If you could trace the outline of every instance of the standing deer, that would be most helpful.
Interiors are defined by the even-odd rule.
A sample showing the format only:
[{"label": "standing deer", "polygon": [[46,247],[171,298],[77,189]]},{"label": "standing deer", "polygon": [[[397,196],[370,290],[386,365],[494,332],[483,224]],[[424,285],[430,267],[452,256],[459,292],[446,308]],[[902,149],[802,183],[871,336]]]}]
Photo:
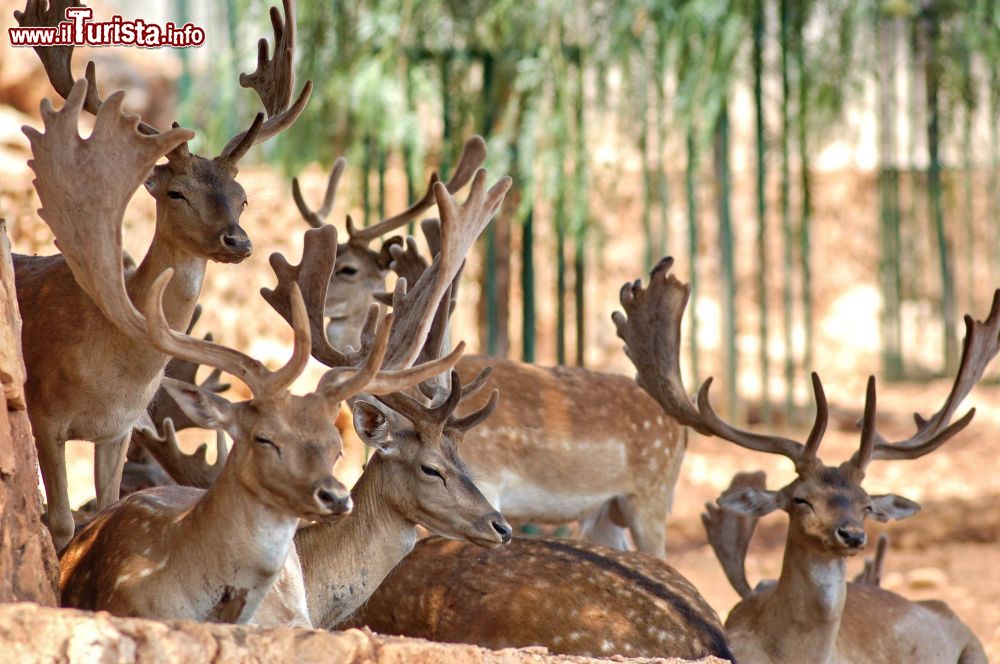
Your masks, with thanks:
[{"label": "standing deer", "polygon": [[[94,254],[119,269],[92,273],[104,279],[91,282],[114,321],[137,335],[140,331],[158,352],[222,369],[247,384],[254,398],[234,405],[213,392],[168,378],[163,384],[187,415],[204,427],[224,429],[237,443],[214,487],[209,492],[183,487],[166,487],[139,492],[103,512],[68,545],[61,560],[60,587],[64,605],[107,610],[122,615],[247,622],[287,558],[299,518],[327,518],[350,510],[349,492],[333,476],[331,470],[342,444],[331,418],[343,400],[364,389],[377,395],[407,388],[452,367],[461,349],[438,361],[380,372],[390,338],[393,314],[377,324],[375,306],[365,331],[368,342],[354,357],[353,365],[325,374],[315,393],[294,397],[286,389],[307,365],[311,346],[308,315],[297,284],[287,290],[295,339],[292,357],[279,371],[269,371],[259,362],[235,350],[172,331],[163,308],[173,271],[168,267],[150,285],[142,315],[134,307],[121,275],[121,246],[112,241],[104,253]],[[75,84],[59,112],[43,103],[44,134],[27,127],[43,218],[56,229],[71,228],[76,215],[105,221],[109,228],[120,228],[125,205],[156,160],[190,137],[190,132],[178,128],[152,137],[137,132],[138,118],[121,113],[123,93],[114,93],[99,107],[94,132],[86,141],[79,138],[76,130],[88,85],[83,79]],[[70,197],[60,185],[86,166],[92,190]],[[424,329],[419,321],[406,321],[410,329]]]},{"label": "standing deer", "polygon": [[448,642],[468,643],[490,648],[543,646],[553,653],[597,657],[670,657],[700,659],[710,655],[733,660],[719,616],[684,577],[663,561],[639,552],[623,552],[588,543],[560,540],[515,538],[507,547],[486,550],[466,543],[433,538],[421,540],[371,597],[341,628],[366,626],[377,632]]},{"label": "standing deer", "polygon": [[[430,383],[423,386],[433,397],[429,406],[403,393],[379,395],[375,398],[410,421],[412,426],[399,427],[371,402],[357,399],[353,406],[355,430],[376,452],[352,492],[356,511],[341,521],[308,527],[296,534],[296,545],[284,572],[253,621],[263,625],[289,624],[333,628],[363,603],[415,544],[418,524],[443,536],[466,539],[482,546],[497,546],[510,540],[512,528],[479,492],[459,454],[459,445],[465,433],[487,418],[497,405],[499,395],[494,390],[486,406],[462,418],[453,415],[461,400],[484,386],[485,374],[464,389],[457,374],[452,373],[450,386],[443,390]],[[498,208],[511,181],[505,178],[484,194],[484,172],[476,175],[467,203],[461,210],[452,205],[449,192],[440,184],[435,192],[442,210],[443,248],[439,261],[415,284],[412,295],[430,288],[431,296],[403,300],[396,294],[394,312],[423,316],[437,310],[419,359],[429,361],[441,354],[450,296],[431,286],[452,282],[464,256]],[[279,254],[272,258],[279,285],[264,295],[273,305],[282,301],[281,294],[297,285],[312,305],[313,334],[321,334],[326,291],[336,259],[336,230],[329,226],[305,233],[302,263],[293,267]],[[317,355],[330,364],[330,356]]]},{"label": "standing deer", "polygon": [[639,369],[640,383],[681,423],[748,449],[785,456],[795,464],[797,479],[776,492],[764,490],[762,472],[752,481],[741,481],[718,500],[719,507],[751,521],[780,508],[789,514],[789,527],[781,573],[777,582],[751,590],[744,573],[743,559],[754,524],[721,518],[719,510],[710,509],[704,518],[709,537],[729,580],[743,599],[731,612],[726,622],[727,637],[739,662],[987,662],[982,646],[966,625],[942,602],[912,602],[870,584],[847,584],[845,559],[862,551],[867,539],[863,521],[869,517],[882,521],[910,517],[920,509],[918,504],[896,495],[869,495],[861,486],[870,461],[915,459],[934,451],[969,424],[975,410],[949,425],[956,410],[1000,348],[1000,290],[985,323],[966,316],[966,333],[958,375],[943,407],[928,420],[916,415],[917,433],[905,440],[889,442],[875,428],[876,393],[874,376],[868,382],[859,451],[839,466],[827,466],[816,456],[827,426],[828,409],[822,384],[814,372],[812,378],[817,414],[805,445],[787,438],[741,430],[720,419],[709,402],[710,378],[702,384],[694,404],[685,390],[679,368],[681,321],[690,289],[669,273],[672,262],[668,257],[655,266],[647,289],[639,281],[624,286],[620,298],[627,315],[615,312],[614,319],[629,356]]},{"label": "standing deer", "polygon": [[[122,468],[131,431],[158,387],[167,356],[149,344],[140,323],[108,299],[107,288],[123,286],[131,298],[142,302],[163,269],[175,270],[164,299],[170,328],[185,330],[200,293],[208,260],[236,264],[251,254],[252,244],[238,222],[246,203],[246,193],[236,180],[238,162],[254,144],[267,140],[292,124],[303,110],[312,89],[308,81],[293,104],[289,104],[293,87],[294,3],[284,0],[285,21],[274,7],[275,57],[268,58],[267,40],[261,40],[257,71],[240,77],[241,85],[255,89],[270,117],[258,114],[250,128],[234,137],[214,160],[191,154],[185,144],[195,134],[177,127],[164,133],[136,120],[139,133],[173,145],[150,162],[148,152],[134,155],[133,128],[116,113],[123,98],[117,93],[102,102],[98,95],[94,63],[87,63],[86,82],[74,85],[71,72],[72,46],[36,48],[53,87],[67,102],[67,109],[79,106],[96,115],[106,102],[113,105],[104,123],[95,125],[94,140],[82,141],[70,126],[62,126],[66,152],[79,151],[81,170],[57,174],[36,168],[36,186],[49,192],[48,205],[62,204],[63,217],[42,211],[42,217],[55,234],[61,254],[44,257],[14,256],[17,296],[23,320],[22,341],[27,374],[26,398],[48,502],[48,523],[57,551],[73,536],[73,521],[68,498],[64,445],[71,438],[95,443],[95,485],[100,510],[117,501]],[[156,230],[147,254],[135,270],[122,271],[121,212],[141,182],[156,200]],[[15,14],[20,26],[53,26],[63,19],[66,8],[80,3],[68,0],[28,0],[25,11]],[[97,181],[90,170],[107,162],[115,163],[115,169],[103,169]],[[49,104],[43,101],[43,116],[54,117]],[[90,199],[90,191],[100,194],[104,203]],[[76,121],[72,114],[59,117]]]},{"label": "standing deer", "polygon": [[[465,355],[456,367],[463,381],[471,381],[488,366],[494,367],[489,386],[500,391],[504,399],[488,421],[467,433],[462,453],[482,494],[510,520],[557,524],[582,519],[583,538],[620,549],[627,549],[626,527],[639,550],[664,558],[666,553],[666,523],[687,442],[684,428],[664,415],[656,403],[628,377],[568,367],[544,367],[480,355]],[[351,262],[342,265],[340,255],[330,284],[331,302],[351,301],[366,307],[385,286],[385,266],[390,265],[412,281],[428,263],[416,255],[415,246],[389,242],[378,255],[371,251],[351,253]],[[344,162],[340,159],[333,167],[321,208],[314,212],[305,202],[296,182],[292,188],[300,214],[313,226],[321,225],[331,209]],[[326,308],[328,337],[353,344],[359,333],[356,317],[345,316],[337,304]],[[365,243],[416,218],[425,208],[426,196],[404,213],[362,231]],[[485,146],[477,136],[468,143],[448,189],[466,169],[466,158],[485,159]],[[485,406],[484,395],[461,404],[459,416]]]}]

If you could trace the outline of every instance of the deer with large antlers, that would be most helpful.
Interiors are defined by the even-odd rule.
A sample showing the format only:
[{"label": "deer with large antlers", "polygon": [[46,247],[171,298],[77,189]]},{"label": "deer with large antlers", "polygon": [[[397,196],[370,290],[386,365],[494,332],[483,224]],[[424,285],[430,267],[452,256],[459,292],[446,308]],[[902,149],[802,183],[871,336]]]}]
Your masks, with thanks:
[{"label": "deer with large antlers", "polygon": [[[206,492],[185,487],[167,487],[138,492],[100,514],[70,542],[61,559],[60,587],[64,605],[105,610],[121,615],[243,622],[249,620],[283,565],[300,518],[325,519],[350,511],[350,494],[332,475],[332,466],[343,444],[330,418],[342,401],[363,390],[379,395],[405,389],[452,367],[459,351],[433,363],[380,370],[389,348],[393,313],[378,320],[379,306],[373,306],[365,330],[370,342],[352,357],[352,363],[325,374],[315,392],[300,397],[286,390],[308,363],[311,347],[309,319],[297,284],[286,290],[295,343],[290,361],[276,372],[238,351],[173,331],[163,306],[174,271],[167,267],[150,285],[141,314],[134,306],[122,278],[120,243],[116,253],[98,254],[112,278],[99,283],[100,301],[120,327],[136,337],[141,333],[157,352],[216,367],[246,383],[254,398],[236,404],[195,385],[164,378],[164,386],[188,416],[206,428],[224,429],[237,443],[214,487]],[[120,228],[125,205],[156,160],[191,137],[191,133],[180,128],[150,137],[137,131],[138,118],[121,113],[122,93],[113,94],[99,107],[93,135],[83,140],[76,131],[88,84],[82,79],[75,84],[60,112],[43,103],[44,133],[26,127],[43,219],[59,231],[78,228],[71,222],[78,217],[107,220],[108,228]],[[101,195],[83,194],[68,201],[60,185],[86,166],[90,182]],[[421,321],[403,321],[409,329],[425,329]],[[109,153],[121,154],[117,163],[98,158]]]},{"label": "deer with large antlers", "polygon": [[[464,355],[456,367],[463,381],[471,381],[489,366],[494,369],[488,385],[504,396],[491,419],[466,434],[462,452],[478,485],[491,503],[511,520],[557,524],[582,519],[583,538],[617,548],[627,548],[627,531],[639,550],[665,558],[666,524],[686,445],[685,429],[664,415],[656,403],[628,377],[575,368],[544,367],[480,355]],[[331,304],[326,309],[328,338],[355,345],[359,332],[356,316],[345,314],[344,301],[356,307],[368,306],[384,288],[387,265],[412,282],[428,267],[413,243],[389,240],[379,254],[368,250],[339,255],[329,288]],[[322,224],[331,210],[345,162],[341,159],[333,166],[320,210],[310,210],[296,180],[292,189],[300,213],[313,227]],[[368,243],[378,235],[398,229],[427,210],[432,202],[427,194],[406,211],[369,228],[350,231]],[[446,187],[451,191],[463,186],[475,165],[485,160],[485,143],[477,136],[466,143],[456,171]],[[471,397],[459,407],[460,415],[485,406],[485,396]],[[433,235],[428,238],[433,252],[439,242]]]},{"label": "deer with large antlers", "polygon": [[743,559],[753,524],[725,525],[718,510],[712,508],[704,517],[710,540],[729,579],[742,598],[726,620],[727,635],[739,662],[987,662],[982,646],[966,625],[941,602],[912,602],[872,585],[847,583],[845,560],[861,551],[867,542],[864,521],[869,517],[882,521],[910,517],[920,509],[916,503],[895,495],[869,495],[861,486],[870,461],[916,459],[937,449],[970,423],[974,410],[952,423],[953,414],[1000,349],[1000,290],[984,323],[966,316],[966,333],[958,375],[943,407],[928,420],[916,415],[917,432],[908,439],[891,442],[880,436],[875,427],[876,393],[874,376],[868,383],[859,450],[849,460],[837,466],[826,466],[817,455],[827,425],[828,409],[820,377],[812,375],[817,416],[805,443],[737,428],[719,417],[710,404],[711,377],[703,383],[694,402],[684,388],[679,366],[681,322],[690,289],[670,273],[672,260],[662,260],[652,272],[648,288],[639,281],[624,286],[620,296],[625,315],[615,312],[614,320],[627,352],[639,371],[639,381],[673,418],[699,431],[752,450],[785,456],[794,463],[797,476],[793,482],[777,491],[765,490],[763,473],[739,483],[717,500],[722,512],[732,512],[754,520],[779,508],[790,515],[782,571],[777,582],[751,590],[743,572]]},{"label": "deer with large antlers", "polygon": [[[312,89],[308,81],[294,103],[290,103],[293,86],[294,3],[284,0],[285,19],[272,7],[275,53],[269,58],[266,40],[262,39],[257,70],[239,78],[242,85],[256,90],[269,117],[259,112],[250,128],[231,139],[219,155],[211,160],[191,154],[186,145],[194,133],[176,127],[163,133],[144,122],[119,119],[120,92],[100,100],[93,63],[88,63],[85,83],[74,84],[71,69],[72,46],[36,47],[52,86],[67,102],[67,108],[81,108],[96,116],[107,103],[112,109],[94,129],[103,140],[89,143],[82,169],[58,175],[35,168],[39,183],[48,189],[50,207],[58,201],[65,211],[79,210],[60,219],[42,215],[55,234],[61,254],[45,257],[15,256],[17,298],[24,321],[22,339],[27,372],[26,397],[47,496],[49,527],[57,549],[62,548],[73,534],[73,522],[68,499],[64,451],[66,439],[88,440],[95,444],[95,486],[101,510],[118,500],[120,479],[130,433],[158,387],[167,356],[148,343],[142,327],[108,300],[107,289],[122,286],[137,301],[143,301],[160,272],[169,267],[176,273],[165,294],[166,319],[172,329],[185,330],[199,295],[208,260],[236,264],[251,254],[252,244],[239,222],[248,197],[236,179],[238,162],[254,144],[267,140],[292,124],[303,110]],[[136,178],[156,200],[156,230],[148,252],[136,269],[122,272],[121,213],[133,192]],[[28,0],[25,11],[16,13],[17,22],[24,27],[54,26],[63,19],[66,8],[81,6],[76,0]],[[148,159],[149,149],[136,155],[135,132],[172,144],[162,165]],[[72,152],[79,143],[73,114],[62,125],[65,152]],[[100,182],[89,175],[95,164],[114,163],[115,169],[102,169]],[[43,106],[43,115],[51,116],[51,107]]]},{"label": "deer with large antlers", "polygon": [[[471,541],[483,546],[497,546],[510,540],[511,527],[480,493],[459,455],[458,446],[466,432],[485,420],[496,407],[499,395],[494,390],[485,406],[461,418],[454,414],[461,400],[482,388],[488,372],[464,388],[454,371],[447,389],[429,380],[421,388],[431,399],[430,406],[402,392],[375,396],[382,404],[407,419],[411,426],[400,426],[372,403],[360,399],[353,404],[354,426],[364,442],[376,450],[352,494],[357,510],[342,521],[303,529],[296,537],[296,556],[290,556],[284,575],[262,606],[254,621],[260,624],[286,624],[290,622],[332,628],[362,604],[415,544],[418,523],[439,534]],[[435,262],[408,291],[406,281],[401,279],[392,298],[394,314],[409,320],[430,321],[429,326],[398,326],[393,338],[398,349],[386,358],[386,366],[406,365],[416,360],[431,362],[442,354],[451,289],[470,247],[496,213],[511,182],[503,177],[488,192],[485,187],[486,172],[476,172],[467,201],[459,207],[445,184],[432,183],[432,193],[441,211],[440,251]],[[323,226],[305,233],[302,262],[292,267],[280,253],[270,257],[279,285],[262,293],[282,316],[288,317],[283,295],[295,285],[304,294],[314,335],[313,356],[334,368],[346,361],[323,336],[324,307],[329,300],[326,292],[337,260],[337,234],[333,226]],[[362,331],[361,348],[366,346],[371,336]],[[308,617],[297,611],[305,603]]]}]

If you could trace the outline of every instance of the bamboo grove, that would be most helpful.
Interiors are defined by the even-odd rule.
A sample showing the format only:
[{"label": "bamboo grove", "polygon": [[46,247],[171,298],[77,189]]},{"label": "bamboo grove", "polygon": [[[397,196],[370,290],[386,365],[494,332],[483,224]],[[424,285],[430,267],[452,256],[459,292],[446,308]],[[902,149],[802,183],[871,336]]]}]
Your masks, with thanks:
[{"label": "bamboo grove", "polygon": [[[479,325],[484,352],[582,365],[588,341],[586,284],[612,229],[593,213],[592,185],[597,178],[614,180],[617,170],[600,162],[589,142],[602,127],[613,126],[629,140],[621,150],[639,162],[643,264],[669,252],[687,261],[692,289],[688,358],[692,379],[700,377],[698,300],[710,277],[718,279],[723,364],[730,408],[739,401],[737,372],[751,366],[759,377],[762,416],[797,410],[795,378],[814,365],[813,163],[829,132],[871,94],[877,120],[878,278],[883,371],[891,378],[951,370],[957,358],[956,311],[973,309],[973,269],[956,270],[956,265],[987,265],[994,284],[1000,276],[1000,239],[985,223],[1000,218],[1000,2],[996,0],[630,0],[573,4],[551,0],[344,0],[332,3],[305,3],[299,11],[302,76],[325,80],[307,112],[269,155],[291,170],[346,154],[359,172],[360,198],[365,223],[384,213],[387,168],[402,165],[410,193],[420,188],[427,167],[448,173],[448,158],[472,132],[488,138],[493,166],[514,176],[515,192],[483,245]],[[752,154],[753,220],[734,220],[731,114],[738,91],[749,96],[754,140],[741,148]],[[235,108],[240,102],[219,85],[216,90],[185,90],[185,111],[203,126],[232,114],[197,115],[202,108]],[[215,17],[239,59],[236,15],[262,18],[258,2],[227,0],[225,16]],[[903,329],[911,323],[941,331],[938,357],[915,357]],[[542,301],[555,304],[554,358],[538,358],[537,308]],[[734,268],[735,230],[753,234],[755,278],[740,280]],[[734,306],[739,288],[753,291],[756,330],[741,329]],[[739,351],[737,332],[756,335],[753,353]],[[553,293],[540,293],[539,274],[554,269]],[[780,237],[780,262],[767,262],[767,242]],[[543,249],[537,240],[542,230],[555,236],[554,249]],[[186,0],[176,0],[176,12],[187,13]],[[931,311],[913,305],[932,300]]]}]

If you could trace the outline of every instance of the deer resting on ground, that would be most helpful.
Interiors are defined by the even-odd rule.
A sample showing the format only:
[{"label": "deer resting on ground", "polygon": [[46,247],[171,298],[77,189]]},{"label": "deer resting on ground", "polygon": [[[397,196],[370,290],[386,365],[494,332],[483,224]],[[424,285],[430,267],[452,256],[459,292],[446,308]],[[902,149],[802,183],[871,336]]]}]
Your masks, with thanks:
[{"label": "deer resting on ground", "polygon": [[[162,165],[148,159],[151,152],[135,153],[134,130],[118,114],[122,99],[119,92],[102,102],[98,95],[94,63],[87,64],[86,82],[74,84],[71,71],[72,46],[36,48],[53,87],[67,102],[67,108],[80,107],[97,116],[104,103],[112,103],[112,109],[96,127],[89,149],[79,150],[85,142],[76,135],[75,116],[65,115],[64,146],[48,142],[48,149],[78,152],[80,169],[57,175],[35,165],[36,186],[49,192],[42,205],[52,208],[58,198],[64,215],[57,219],[43,207],[42,218],[54,232],[61,254],[43,257],[14,256],[18,303],[23,319],[22,342],[27,373],[26,398],[48,502],[48,523],[57,551],[73,536],[64,454],[65,441],[74,438],[95,443],[95,486],[100,510],[117,501],[122,469],[131,432],[158,387],[168,357],[148,343],[142,327],[107,299],[107,288],[122,286],[134,301],[143,302],[159,274],[168,267],[175,272],[164,297],[167,322],[173,330],[186,329],[201,290],[207,260],[236,264],[251,254],[252,244],[238,222],[247,202],[245,192],[236,179],[238,162],[254,144],[267,140],[294,123],[310,96],[311,82],[307,82],[295,102],[290,104],[293,86],[294,4],[284,0],[285,19],[272,7],[276,53],[269,59],[266,41],[262,39],[257,71],[240,77],[241,85],[255,89],[269,116],[259,113],[250,128],[234,137],[214,160],[191,154],[185,145],[195,134],[177,127],[164,133],[136,119],[139,134],[172,144]],[[147,254],[136,269],[122,272],[121,214],[137,184],[141,182],[156,200],[156,231]],[[66,7],[80,5],[71,0],[29,0],[24,12],[15,14],[20,26],[53,26],[63,19]],[[115,168],[100,168],[101,181],[91,171],[111,162]],[[52,117],[51,105],[43,101],[43,116]]]},{"label": "deer resting on ground", "polygon": [[[627,548],[627,529],[639,550],[664,558],[666,550],[666,524],[686,445],[685,429],[665,415],[653,400],[628,377],[568,367],[550,368],[480,355],[465,355],[456,367],[463,382],[473,381],[487,367],[494,368],[487,387],[499,390],[504,397],[490,419],[467,433],[461,450],[478,486],[494,506],[513,521],[558,524],[581,519],[583,538],[620,549]],[[352,302],[354,307],[367,306],[385,287],[386,266],[409,266],[397,271],[412,282],[427,264],[411,242],[405,246],[393,238],[377,254],[370,250],[339,253],[329,292],[327,335],[341,345],[358,345],[358,317],[345,314],[342,302]],[[350,246],[363,245],[416,219],[433,203],[427,194],[405,212],[360,231],[349,224]],[[310,225],[322,226],[334,204],[336,187],[345,164],[342,158],[334,165],[320,209],[313,211],[305,202],[297,182],[292,186],[298,210]],[[485,159],[485,144],[476,136],[467,143],[448,188],[452,192],[469,179],[467,174]],[[458,408],[459,417],[485,406],[487,391],[476,397],[471,397]]]},{"label": "deer resting on ground", "polygon": [[[763,473],[739,479],[704,516],[708,536],[728,578],[743,599],[731,612],[726,622],[726,633],[738,661],[749,663],[915,662],[986,663],[983,647],[965,624],[941,602],[913,602],[869,584],[847,584],[845,559],[862,551],[867,541],[864,522],[868,517],[881,521],[908,518],[919,510],[918,504],[896,495],[869,495],[861,486],[870,461],[916,459],[935,450],[968,425],[975,411],[950,424],[956,410],[1000,348],[1000,290],[985,323],[966,317],[966,333],[958,375],[943,407],[928,420],[916,415],[917,432],[907,439],[890,443],[875,430],[876,393],[874,376],[869,379],[859,449],[849,460],[837,466],[827,466],[816,456],[826,429],[829,412],[822,384],[814,372],[812,379],[817,410],[814,424],[804,444],[782,437],[742,430],[722,420],[711,407],[709,393],[712,379],[705,380],[693,402],[684,388],[679,366],[681,322],[690,288],[669,273],[672,261],[667,257],[653,269],[648,288],[639,281],[623,286],[621,299],[626,315],[615,313],[615,325],[640,373],[640,382],[678,422],[752,450],[785,456],[794,463],[798,478],[778,491],[765,490]],[[750,590],[742,565],[754,520],[776,510],[785,510],[790,518],[781,574],[777,582]]]}]

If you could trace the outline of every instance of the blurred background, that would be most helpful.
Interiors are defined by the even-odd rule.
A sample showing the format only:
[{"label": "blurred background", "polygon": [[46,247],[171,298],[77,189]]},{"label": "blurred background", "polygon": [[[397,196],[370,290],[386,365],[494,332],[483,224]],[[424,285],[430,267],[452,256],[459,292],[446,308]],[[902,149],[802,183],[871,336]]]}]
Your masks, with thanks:
[{"label": "blurred background", "polygon": [[[290,177],[299,174],[308,201],[318,206],[329,165],[342,154],[349,163],[330,222],[342,229],[347,212],[363,225],[397,212],[422,194],[432,169],[447,177],[465,139],[477,132],[488,139],[491,178],[510,173],[515,187],[470,259],[452,334],[480,352],[537,362],[633,373],[610,321],[622,283],[645,275],[660,256],[674,255],[678,275],[693,286],[684,329],[686,384],[717,376],[715,400],[730,417],[769,430],[803,431],[813,419],[807,372],[821,373],[840,425],[825,447],[829,462],[857,445],[854,430],[868,373],[880,376],[880,409],[886,428],[906,433],[914,407],[926,415],[938,407],[958,359],[964,312],[984,318],[1000,280],[1000,7],[998,0],[631,0],[583,3],[547,0],[346,0],[298,3],[298,77],[317,84],[309,106],[293,128],[250,154],[240,175],[251,201],[243,223],[256,244],[255,255],[241,267],[211,265],[199,329],[270,362],[287,357],[291,334],[260,300],[256,290],[273,282],[266,257],[276,249],[298,259],[304,225],[290,197]],[[1000,582],[982,583],[1000,563],[1000,485],[995,478],[1000,399],[995,366],[970,400],[980,411],[968,434],[923,461],[872,470],[869,489],[900,492],[925,503],[925,512],[899,532],[899,550],[890,551],[889,568],[914,570],[886,582],[909,597],[942,596],[974,627],[994,657],[1000,657]],[[134,110],[161,128],[174,119],[198,132],[192,149],[211,156],[257,111],[255,94],[238,86],[238,72],[253,70],[257,38],[270,35],[266,2],[244,0],[123,2],[92,2],[97,19],[116,13],[157,21],[194,22],[208,33],[204,47],[188,50],[80,49],[75,66],[94,58],[104,89],[125,88]],[[51,233],[36,217],[21,123],[37,124],[37,103],[52,92],[32,50],[10,48],[5,39],[0,54],[0,206],[17,252],[52,253]],[[774,484],[790,477],[789,467],[695,436],[678,493],[671,556],[724,615],[734,601],[704,543],[696,513],[739,469],[766,467]],[[152,199],[140,192],[126,218],[126,247],[141,256],[152,233]],[[777,572],[782,538],[779,531],[752,550],[751,576]],[[74,458],[84,479],[73,484],[78,502],[90,496],[88,445]],[[0,0],[0,28],[24,2]],[[300,382],[309,389],[321,372],[315,367]]]}]

